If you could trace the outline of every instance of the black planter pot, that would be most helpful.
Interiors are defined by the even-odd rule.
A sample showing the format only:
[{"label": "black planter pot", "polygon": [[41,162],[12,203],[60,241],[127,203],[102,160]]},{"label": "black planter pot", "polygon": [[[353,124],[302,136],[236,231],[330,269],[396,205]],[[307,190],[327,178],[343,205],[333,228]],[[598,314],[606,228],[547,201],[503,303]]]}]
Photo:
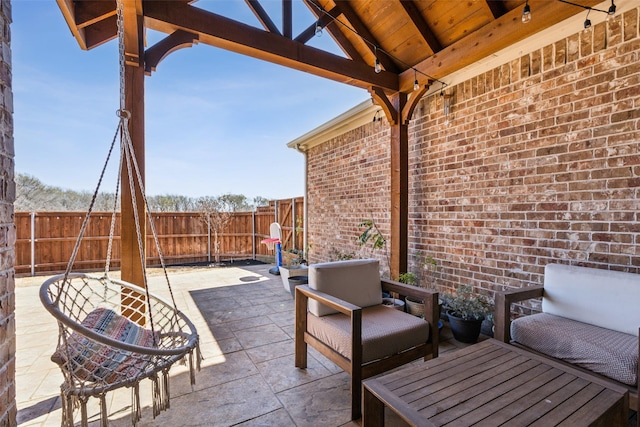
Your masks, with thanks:
[{"label": "black planter pot", "polygon": [[290,292],[293,299],[294,298],[295,300],[295,290],[296,286],[309,284],[308,283],[308,276],[294,276],[288,278]]},{"label": "black planter pot", "polygon": [[450,327],[454,337],[457,341],[464,343],[476,343],[480,334],[482,323],[484,318],[478,319],[466,320],[455,316],[448,312],[447,315],[449,321]]}]

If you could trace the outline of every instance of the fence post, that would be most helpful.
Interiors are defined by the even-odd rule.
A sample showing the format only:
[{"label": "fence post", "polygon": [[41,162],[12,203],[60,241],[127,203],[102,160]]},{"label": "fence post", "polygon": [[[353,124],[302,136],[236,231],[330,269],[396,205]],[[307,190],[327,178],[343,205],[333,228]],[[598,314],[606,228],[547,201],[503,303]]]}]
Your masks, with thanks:
[{"label": "fence post", "polygon": [[278,222],[279,224],[278,215],[278,200],[275,200],[274,203],[274,222]]},{"label": "fence post", "polygon": [[256,258],[256,218],[255,211],[256,210],[252,211],[252,252],[253,260],[257,259]]},{"label": "fence post", "polygon": [[208,263],[211,263],[211,232],[210,215],[207,215],[207,247]]},{"label": "fence post", "polygon": [[31,212],[30,216],[31,242],[30,240],[31,252],[31,277],[35,276],[35,212]]},{"label": "fence post", "polygon": [[295,198],[291,198],[291,209],[292,237],[292,248],[294,249],[298,249],[296,231],[296,207]]}]

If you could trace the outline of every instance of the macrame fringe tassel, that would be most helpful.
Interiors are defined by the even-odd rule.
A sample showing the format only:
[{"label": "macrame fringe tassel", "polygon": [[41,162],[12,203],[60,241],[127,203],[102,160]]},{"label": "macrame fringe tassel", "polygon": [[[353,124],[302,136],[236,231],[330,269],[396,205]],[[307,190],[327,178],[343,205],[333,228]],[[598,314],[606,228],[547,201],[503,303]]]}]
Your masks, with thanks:
[{"label": "macrame fringe tassel", "polygon": [[132,397],[131,412],[131,416],[132,426],[136,426],[141,417],[140,397],[139,390],[139,384],[137,381],[132,388]]},{"label": "macrame fringe tassel", "polygon": [[168,408],[167,399],[168,401],[167,391],[165,387],[166,381],[168,381],[168,378],[161,381],[158,379],[158,375],[154,374],[151,378],[151,388],[153,395],[152,399],[153,401],[153,417],[154,419],[163,411]]},{"label": "macrame fringe tassel", "polygon": [[[195,377],[196,369],[199,373],[201,369],[201,363],[203,359],[200,349],[199,342],[194,349],[190,351],[188,355],[189,359],[190,379],[191,386],[193,391],[195,383],[196,383]],[[194,366],[193,353],[195,349],[195,364]]]},{"label": "macrame fringe tassel", "polygon": [[80,403],[81,415],[81,427],[88,427],[88,418],[87,407],[88,397],[84,396],[83,396],[79,398]]},{"label": "macrame fringe tassel", "polygon": [[61,391],[62,416],[61,425],[64,427],[74,427],[74,397],[68,395],[63,391]]},{"label": "macrame fringe tassel", "polygon": [[108,427],[109,422],[108,419],[108,410],[106,400],[106,393],[99,395],[100,403],[100,423],[101,427]]},{"label": "macrame fringe tassel", "polygon": [[201,363],[204,359],[200,350],[199,341],[196,345],[195,350],[196,348],[196,353],[197,371],[200,372],[201,368]]},{"label": "macrame fringe tassel", "polygon": [[169,373],[169,369],[165,369],[161,372],[163,373],[163,384],[164,408],[166,409],[170,409],[170,388]]},{"label": "macrame fringe tassel", "polygon": [[188,357],[190,376],[190,383],[192,387],[192,391],[193,391],[193,387],[195,384],[195,367],[193,357],[193,351],[188,352]]}]

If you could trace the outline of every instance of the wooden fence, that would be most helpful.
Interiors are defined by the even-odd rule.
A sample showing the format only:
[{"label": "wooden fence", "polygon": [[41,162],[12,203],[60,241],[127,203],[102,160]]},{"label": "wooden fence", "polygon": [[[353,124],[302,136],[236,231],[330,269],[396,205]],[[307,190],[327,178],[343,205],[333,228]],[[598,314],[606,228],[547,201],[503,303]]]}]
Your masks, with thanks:
[{"label": "wooden fence", "polygon": [[[32,275],[64,271],[70,258],[86,214],[81,212],[17,212],[15,216],[16,234],[16,250],[15,269],[17,275]],[[302,249],[304,198],[299,198],[271,201],[269,206],[260,207],[254,212],[235,212],[229,224],[219,235],[221,260],[255,259],[273,261],[275,255],[259,242],[268,237],[270,224],[275,221],[281,223],[283,250]],[[207,225],[198,212],[176,212],[172,213],[153,213],[152,218],[155,225],[162,254],[167,265],[210,262],[215,258],[213,237]],[[79,248],[73,271],[87,271],[104,269],[107,254],[112,214],[103,212],[99,213],[93,212]],[[150,226],[147,220],[147,266],[160,266],[159,257]],[[116,270],[120,264],[120,217],[117,213],[114,231],[111,266]]]}]

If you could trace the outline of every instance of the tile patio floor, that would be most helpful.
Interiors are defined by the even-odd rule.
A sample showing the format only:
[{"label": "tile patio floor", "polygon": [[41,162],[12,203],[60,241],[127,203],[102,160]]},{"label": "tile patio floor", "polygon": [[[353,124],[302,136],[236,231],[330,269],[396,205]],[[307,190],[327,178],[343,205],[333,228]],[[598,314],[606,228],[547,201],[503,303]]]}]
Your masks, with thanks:
[{"label": "tile patio floor", "polygon": [[[268,274],[269,264],[226,268],[193,268],[171,269],[169,275],[178,306],[195,324],[200,335],[200,345],[204,360],[193,391],[190,386],[186,367],[174,366],[171,371],[171,408],[153,419],[150,407],[150,381],[142,381],[140,393],[143,410],[141,426],[296,426],[330,427],[359,425],[350,421],[349,376],[311,348],[307,370],[294,368],[294,321],[293,300],[282,284],[280,277]],[[57,366],[49,358],[57,343],[57,324],[41,305],[38,294],[45,277],[16,279],[16,322],[17,342],[16,365],[16,397],[18,408],[18,426],[59,426],[61,419],[59,392],[62,376]],[[130,426],[130,390],[124,389],[109,393],[110,419],[113,426]],[[149,283],[152,290],[162,296],[168,294],[163,275],[150,273]],[[455,349],[461,345],[451,338],[450,332],[445,328],[441,345],[441,353]],[[97,426],[97,405],[89,406],[89,415]],[[401,420],[388,415],[386,425],[403,426]]]}]

